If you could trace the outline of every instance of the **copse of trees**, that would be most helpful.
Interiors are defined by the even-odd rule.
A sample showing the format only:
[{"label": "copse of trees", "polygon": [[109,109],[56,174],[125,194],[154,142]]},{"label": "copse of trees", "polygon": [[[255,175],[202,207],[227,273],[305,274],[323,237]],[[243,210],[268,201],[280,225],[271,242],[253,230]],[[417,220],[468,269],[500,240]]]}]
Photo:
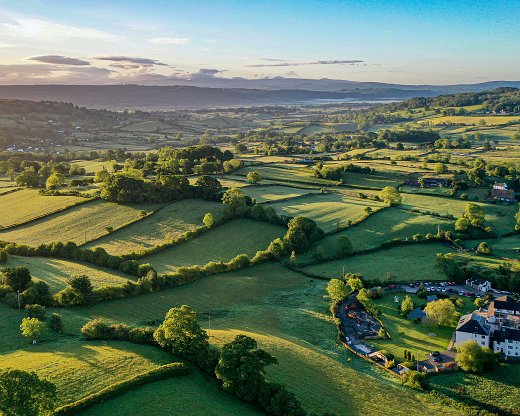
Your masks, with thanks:
[{"label": "copse of trees", "polygon": [[324,233],[313,220],[299,215],[298,217],[291,219],[288,224],[288,229],[283,239],[287,251],[294,251],[298,253],[304,252],[316,242],[324,238]]},{"label": "copse of trees", "polygon": [[385,187],[380,191],[379,196],[383,201],[391,206],[396,206],[401,204],[402,202],[402,197],[397,189],[393,187],[389,186],[388,186],[386,187]]}]

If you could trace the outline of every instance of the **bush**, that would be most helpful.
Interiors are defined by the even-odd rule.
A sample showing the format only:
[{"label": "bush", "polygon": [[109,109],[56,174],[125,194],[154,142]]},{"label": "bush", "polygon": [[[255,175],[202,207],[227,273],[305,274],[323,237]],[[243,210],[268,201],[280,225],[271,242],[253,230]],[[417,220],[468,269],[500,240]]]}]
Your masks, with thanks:
[{"label": "bush", "polygon": [[52,296],[50,292],[50,288],[48,284],[42,281],[40,281],[35,283],[30,286],[22,293],[25,303],[30,304],[37,304],[47,306],[51,306],[53,302]]},{"label": "bush", "polygon": [[61,314],[53,313],[50,318],[49,325],[52,330],[56,332],[63,332],[64,327],[63,326],[62,316],[60,315]]},{"label": "bush", "polygon": [[90,321],[83,326],[80,331],[85,338],[89,340],[110,339],[111,334],[110,325],[105,321],[99,318]]},{"label": "bush", "polygon": [[4,264],[7,263],[8,258],[8,254],[6,250],[2,248],[0,250],[0,264]]},{"label": "bush", "polygon": [[45,320],[45,307],[41,305],[35,304],[31,304],[33,305],[28,305],[25,307],[26,315],[29,318],[35,318],[41,321]]},{"label": "bush", "polygon": [[425,374],[413,370],[409,370],[404,372],[401,377],[401,382],[406,386],[417,389],[422,389],[424,386],[425,378]]},{"label": "bush", "polygon": [[12,292],[12,290],[10,286],[6,285],[0,285],[0,299],[4,299],[4,298],[8,293]]},{"label": "bush", "polygon": [[20,300],[18,294],[15,292],[11,292],[6,294],[3,300],[4,303],[9,306],[13,308],[23,307],[24,305],[23,299],[20,295]]}]

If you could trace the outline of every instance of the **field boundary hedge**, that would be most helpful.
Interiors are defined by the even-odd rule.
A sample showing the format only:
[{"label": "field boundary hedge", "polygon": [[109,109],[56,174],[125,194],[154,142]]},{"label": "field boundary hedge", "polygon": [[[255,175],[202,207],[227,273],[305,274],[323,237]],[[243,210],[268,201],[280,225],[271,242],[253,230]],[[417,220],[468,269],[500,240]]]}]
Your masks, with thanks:
[{"label": "field boundary hedge", "polygon": [[190,370],[186,364],[178,362],[173,362],[139,374],[135,376],[117,383],[108,386],[99,391],[84,397],[76,401],[60,407],[56,409],[54,415],[57,416],[74,415],[78,412],[94,405],[116,397],[131,389],[151,382],[187,375]]},{"label": "field boundary hedge", "polygon": [[0,190],[0,196],[8,195],[9,194],[19,191],[24,188],[19,187],[17,188],[11,189],[7,191],[1,192]]}]

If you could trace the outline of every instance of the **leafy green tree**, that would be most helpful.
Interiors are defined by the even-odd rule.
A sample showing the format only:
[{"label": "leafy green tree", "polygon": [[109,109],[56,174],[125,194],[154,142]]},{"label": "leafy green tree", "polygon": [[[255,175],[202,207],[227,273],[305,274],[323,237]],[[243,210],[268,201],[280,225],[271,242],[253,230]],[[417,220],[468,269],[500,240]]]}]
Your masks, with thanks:
[{"label": "leafy green tree", "polygon": [[434,167],[434,171],[439,174],[444,174],[448,172],[448,166],[442,163],[437,163]]},{"label": "leafy green tree", "polygon": [[237,216],[244,215],[246,211],[247,207],[247,203],[246,198],[242,191],[237,188],[232,188],[227,190],[224,194],[222,198],[222,203],[226,206],[226,213]]},{"label": "leafy green tree", "polygon": [[417,389],[422,389],[424,386],[425,379],[426,375],[417,371],[411,370],[404,372],[401,377],[401,381],[405,386]]},{"label": "leafy green tree", "polygon": [[214,226],[215,222],[214,217],[212,213],[206,213],[203,219],[203,223],[206,227],[211,228]]},{"label": "leafy green tree", "polygon": [[94,300],[94,290],[89,277],[85,275],[70,278],[68,281],[68,286],[57,294],[56,297],[59,303],[63,305],[86,305],[91,304]]},{"label": "leafy green tree", "polygon": [[6,416],[49,416],[54,414],[54,410],[57,398],[57,393],[55,385],[48,381],[40,379],[35,372],[27,372],[20,370],[7,369],[0,370],[0,411]]},{"label": "leafy green tree", "polygon": [[30,283],[32,278],[28,269],[22,266],[11,268],[6,268],[2,270],[3,276],[2,283],[11,287],[13,291],[24,291],[28,287]]},{"label": "leafy green tree", "polygon": [[248,182],[255,184],[259,182],[261,180],[261,176],[260,173],[253,171],[252,171],[247,174],[247,178]]},{"label": "leafy green tree", "polygon": [[27,317],[31,318],[35,318],[41,321],[45,320],[45,315],[46,311],[44,306],[36,304],[31,304],[33,305],[26,305],[25,309]]},{"label": "leafy green tree", "polygon": [[64,175],[63,174],[58,172],[55,172],[49,176],[46,181],[46,188],[49,189],[53,189],[62,186],[66,183],[66,179]]},{"label": "leafy green tree", "polygon": [[195,183],[195,186],[202,198],[209,200],[215,199],[215,196],[222,191],[222,186],[218,179],[214,178],[210,176],[205,175],[200,177],[199,177]]},{"label": "leafy green tree", "polygon": [[346,274],[343,278],[346,283],[351,289],[352,290],[359,290],[363,289],[364,285],[362,280],[362,276],[359,274]]},{"label": "leafy green tree", "polygon": [[481,242],[477,248],[477,253],[485,255],[489,255],[492,254],[492,249],[487,242]]},{"label": "leafy green tree", "polygon": [[415,305],[411,297],[407,295],[406,295],[402,301],[401,304],[401,312],[404,316],[408,316],[409,313],[413,311]]},{"label": "leafy green tree", "polygon": [[424,310],[429,321],[436,324],[440,326],[448,326],[452,324],[457,319],[458,315],[455,306],[451,300],[447,299],[439,299],[434,301],[428,302]]},{"label": "leafy green tree", "polygon": [[326,289],[327,293],[326,297],[330,299],[332,303],[336,303],[342,300],[347,297],[350,292],[349,286],[346,285],[342,280],[336,279],[331,279],[328,283]]},{"label": "leafy green tree", "polygon": [[96,172],[95,176],[94,177],[94,182],[97,183],[102,183],[107,182],[111,175],[110,174],[106,168],[104,168],[101,170]]},{"label": "leafy green tree", "polygon": [[182,305],[181,307],[171,308],[167,313],[163,322],[157,329],[154,334],[154,338],[160,346],[169,350],[173,353],[194,362],[198,361],[200,356],[209,348],[208,337],[207,333],[201,328],[197,321],[197,314],[192,308],[186,305]]},{"label": "leafy green tree", "polygon": [[61,314],[53,313],[50,318],[49,325],[52,330],[59,333],[63,332],[64,327],[62,318]]},{"label": "leafy green tree", "polygon": [[278,363],[276,359],[263,349],[259,349],[255,340],[245,335],[237,335],[233,341],[223,346],[220,355],[215,372],[218,379],[222,381],[222,388],[244,401],[253,402],[257,400],[262,387],[265,383],[264,375],[266,366]]},{"label": "leafy green tree", "polygon": [[33,166],[26,168],[24,171],[20,173],[16,179],[16,182],[18,186],[34,187],[38,187],[40,183],[40,179],[38,174],[35,170]]},{"label": "leafy green tree", "polygon": [[4,264],[7,263],[8,259],[8,253],[6,249],[0,248],[0,264]]},{"label": "leafy green tree", "polygon": [[26,318],[23,318],[20,327],[21,332],[23,336],[32,340],[33,344],[36,344],[36,340],[43,328],[44,324],[39,319],[35,318]]},{"label": "leafy green tree", "polygon": [[49,286],[46,282],[42,281],[38,281],[30,285],[22,294],[22,296],[26,304],[38,304],[48,306],[52,304],[52,297]]},{"label": "leafy green tree", "polygon": [[515,229],[516,231],[520,231],[520,208],[518,214],[517,212],[515,216],[516,222]]},{"label": "leafy green tree", "polygon": [[340,251],[342,255],[347,255],[352,253],[353,251],[353,246],[350,240],[347,236],[341,236],[339,237],[338,238],[338,243]]},{"label": "leafy green tree", "polygon": [[379,196],[384,202],[392,206],[396,206],[401,204],[402,202],[402,198],[400,194],[397,189],[393,187],[388,186],[386,187],[385,187],[380,191]]},{"label": "leafy green tree", "polygon": [[299,215],[298,217],[291,219],[288,224],[288,230],[283,239],[288,250],[292,250],[298,253],[302,252],[309,248],[314,242],[321,240],[324,236],[323,231],[319,228],[313,220]]},{"label": "leafy green tree", "polygon": [[455,359],[459,366],[465,371],[475,373],[480,373],[493,368],[498,364],[498,355],[489,349],[481,347],[476,341],[469,340],[460,344],[457,348],[457,354]]},{"label": "leafy green tree", "polygon": [[464,217],[460,217],[455,223],[455,230],[459,232],[467,232],[471,224],[470,223],[468,219]]},{"label": "leafy green tree", "polygon": [[485,214],[484,209],[480,206],[476,204],[472,203],[468,203],[465,208],[465,211],[463,215],[470,223],[473,227],[482,227],[485,222]]}]

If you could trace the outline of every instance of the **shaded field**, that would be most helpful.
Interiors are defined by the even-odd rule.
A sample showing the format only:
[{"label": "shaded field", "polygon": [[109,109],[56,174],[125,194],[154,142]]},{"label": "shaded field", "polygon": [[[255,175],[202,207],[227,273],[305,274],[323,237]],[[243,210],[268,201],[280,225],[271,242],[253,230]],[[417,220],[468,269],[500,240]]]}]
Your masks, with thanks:
[{"label": "shaded field", "polygon": [[[238,416],[261,415],[265,414],[252,405],[245,404],[229,394],[225,393],[220,389],[217,381],[193,367],[189,375],[150,383],[133,389],[121,396],[104,402],[82,412],[77,416],[130,415],[137,409],[143,414],[150,416],[174,415],[215,416],[234,415]],[[151,397],[158,397],[160,400],[150,400]]]},{"label": "shaded field", "polygon": [[331,185],[336,184],[336,182],[311,176],[311,172],[308,168],[295,166],[285,167],[285,168],[274,166],[252,166],[243,168],[235,172],[236,175],[243,176],[247,176],[247,173],[251,171],[255,171],[260,173],[264,179],[276,180],[284,182],[306,183],[318,185]]},{"label": "shaded field", "polygon": [[436,266],[436,254],[450,252],[450,248],[440,243],[422,243],[401,246],[362,255],[358,255],[305,267],[304,270],[319,275],[332,278],[341,276],[343,270],[347,273],[359,273],[368,279],[379,279],[387,282],[387,273],[392,273],[393,280],[400,281],[421,281],[446,280],[445,276]]},{"label": "shaded field", "polygon": [[193,230],[202,225],[202,220],[206,213],[210,212],[218,218],[222,211],[222,204],[212,201],[207,201],[199,199],[190,199],[175,202],[168,205],[161,209],[156,213],[117,231],[102,237],[94,242],[89,243],[84,247],[101,247],[111,254],[125,254],[134,252],[170,241],[178,237],[185,232]]},{"label": "shaded field", "polygon": [[274,186],[263,186],[249,186],[241,190],[245,193],[244,194],[256,199],[256,201],[260,203],[268,201],[274,201],[282,199],[288,199],[297,197],[308,194],[317,193],[321,192],[317,189],[304,189],[272,185]]},{"label": "shaded field", "polygon": [[23,266],[28,268],[35,279],[45,281],[51,288],[51,292],[57,292],[67,286],[67,280],[71,277],[85,275],[89,277],[94,287],[99,287],[105,285],[117,285],[124,284],[126,281],[138,279],[133,276],[127,275],[121,272],[97,266],[93,266],[85,263],[52,258],[10,256],[7,265],[9,267]]},{"label": "shaded field", "polygon": [[506,414],[516,415],[520,414],[520,366],[516,364],[502,364],[498,369],[481,375],[458,372],[454,374],[445,374],[434,377],[429,380],[429,384],[436,390],[458,401],[464,402],[472,406],[485,407],[498,414]]},{"label": "shaded field", "polygon": [[484,241],[488,243],[491,247],[494,255],[510,259],[520,260],[520,234],[516,234],[511,236],[497,239],[491,239],[469,240],[464,242],[464,245],[469,248],[475,249],[480,243]]},{"label": "shaded field", "polygon": [[286,215],[295,217],[301,215],[314,219],[325,232],[329,232],[345,226],[349,220],[354,222],[365,216],[364,208],[369,207],[375,209],[383,207],[383,203],[367,199],[359,199],[335,193],[319,194],[299,198],[294,201],[275,202],[270,205],[281,215]]},{"label": "shaded field", "polygon": [[103,168],[109,171],[112,171],[112,165],[117,162],[114,160],[109,161],[93,160],[80,160],[76,161],[72,161],[71,164],[80,166],[85,168],[87,173],[95,173],[103,169]]},{"label": "shaded field", "polygon": [[342,175],[343,184],[353,186],[376,188],[381,189],[387,186],[397,187],[402,183],[404,179],[400,178],[396,175],[385,175],[380,173],[374,174],[367,174],[351,172],[347,172]]},{"label": "shaded field", "polygon": [[0,232],[0,240],[36,246],[42,243],[74,241],[79,245],[107,234],[105,227],[111,227],[115,229],[141,218],[141,209],[149,213],[162,206],[158,204],[144,204],[129,206],[121,205],[100,200],[96,200],[82,204],[62,212],[51,215],[44,218],[8,231]]},{"label": "shaded field", "polygon": [[211,261],[227,261],[239,254],[247,254],[252,257],[258,250],[265,250],[273,240],[284,235],[286,231],[283,227],[246,219],[238,219],[229,223],[224,224],[206,232],[191,240],[149,256],[143,257],[142,262],[150,262],[159,273],[173,272],[177,267],[192,265],[203,265]]},{"label": "shaded field", "polygon": [[21,190],[0,196],[0,203],[2,214],[0,218],[0,228],[9,227],[15,225],[22,224],[26,222],[81,203],[86,201],[84,198],[72,196],[43,196],[39,194],[37,189],[23,189]]}]

